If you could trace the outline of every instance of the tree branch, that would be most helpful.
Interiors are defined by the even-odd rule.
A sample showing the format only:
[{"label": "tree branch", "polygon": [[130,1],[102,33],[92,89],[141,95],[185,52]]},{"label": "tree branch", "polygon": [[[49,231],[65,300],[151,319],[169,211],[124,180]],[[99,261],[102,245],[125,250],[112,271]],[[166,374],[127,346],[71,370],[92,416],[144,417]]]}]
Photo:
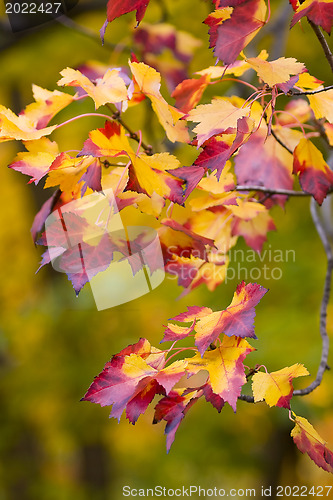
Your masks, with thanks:
[{"label": "tree branch", "polygon": [[310,393],[321,384],[324,373],[328,368],[327,362],[329,350],[329,340],[326,327],[327,311],[327,307],[329,302],[331,287],[331,282],[333,267],[333,255],[332,250],[325,227],[320,218],[317,209],[314,199],[311,199],[311,214],[317,231],[323,244],[327,259],[327,268],[324,287],[324,291],[321,305],[320,318],[320,333],[322,340],[322,350],[320,363],[315,380],[307,387],[300,390],[295,390],[293,393],[294,396],[299,396],[306,395]]},{"label": "tree branch", "polygon": [[151,145],[147,145],[147,144],[143,142],[136,132],[135,132],[124,122],[120,116],[120,112],[119,111],[115,111],[113,110],[111,105],[110,104],[106,104],[107,107],[111,110],[113,114],[112,114],[111,118],[116,121],[129,133],[130,137],[131,138],[140,144],[141,142],[141,145],[147,155],[152,155],[153,153],[153,149]]},{"label": "tree branch", "polygon": [[333,89],[333,85],[329,85],[331,86],[324,87],[324,88],[306,91],[298,91],[292,90],[294,89],[289,90],[287,94],[293,96],[298,95],[296,96],[303,95],[312,95],[323,92]]},{"label": "tree branch", "polygon": [[313,196],[309,193],[304,192],[302,191],[298,191],[283,189],[275,189],[262,186],[250,185],[237,185],[235,188],[236,191],[257,191],[267,193],[274,195],[298,196]]},{"label": "tree branch", "polygon": [[[97,42],[101,47],[102,45],[100,35],[96,33],[92,30],[76,22],[72,19],[66,16],[61,16],[53,19],[58,23],[83,35]],[[125,45],[121,44],[113,44],[105,40],[103,46],[106,48],[110,48],[115,50],[122,51],[131,52],[131,48]]]},{"label": "tree branch", "polygon": [[271,134],[279,144],[291,154],[293,155],[293,151],[285,144],[279,138],[274,131],[272,127],[271,129]]},{"label": "tree branch", "polygon": [[315,33],[319,41],[322,46],[325,56],[331,68],[331,69],[333,73],[333,55],[322,32],[319,27],[310,20],[308,18],[308,21],[311,27]]}]

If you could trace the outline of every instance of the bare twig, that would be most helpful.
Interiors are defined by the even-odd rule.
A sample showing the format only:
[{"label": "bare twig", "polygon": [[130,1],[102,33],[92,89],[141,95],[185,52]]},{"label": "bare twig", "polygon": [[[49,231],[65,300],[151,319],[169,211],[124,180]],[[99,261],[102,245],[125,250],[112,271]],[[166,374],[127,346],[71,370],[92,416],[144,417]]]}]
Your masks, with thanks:
[{"label": "bare twig", "polygon": [[322,32],[319,27],[310,20],[308,18],[308,21],[311,27],[315,33],[319,41],[322,46],[325,56],[331,68],[331,69],[333,73],[333,55]]},{"label": "bare twig", "polygon": [[131,48],[125,45],[121,44],[113,44],[105,40],[103,45],[102,45],[100,35],[95,32],[89,28],[83,26],[72,19],[66,16],[61,16],[56,18],[55,17],[55,21],[62,25],[79,33],[97,42],[101,46],[103,46],[106,48],[110,48],[116,50],[120,52],[125,51],[131,53]]},{"label": "bare twig", "polygon": [[142,141],[141,140],[138,134],[131,129],[122,119],[120,115],[119,111],[114,111],[114,110],[110,104],[105,105],[111,110],[113,114],[112,114],[111,118],[116,121],[129,133],[130,137],[131,138],[140,144],[141,142],[141,145],[147,155],[152,155],[153,153],[153,149],[151,145],[148,145]]},{"label": "bare twig", "polygon": [[291,154],[293,154],[293,151],[285,144],[279,138],[274,131],[272,127],[271,129],[271,133],[272,135],[279,144]]},{"label": "bare twig", "polygon": [[269,193],[273,195],[299,196],[313,196],[309,193],[306,193],[302,191],[298,191],[283,189],[275,189],[262,186],[250,185],[237,185],[235,189],[237,191],[256,191],[260,192]]},{"label": "bare twig", "polygon": [[294,396],[300,396],[309,394],[317,387],[321,384],[324,373],[328,368],[327,362],[329,350],[329,339],[327,333],[326,327],[327,309],[329,301],[331,288],[331,282],[333,267],[333,254],[326,230],[322,222],[318,213],[315,201],[312,198],[311,203],[311,214],[317,231],[323,244],[327,259],[327,268],[325,280],[324,291],[321,305],[320,318],[320,333],[322,340],[322,350],[320,363],[315,380],[307,387],[300,390],[295,390],[293,393]]},{"label": "bare twig", "polygon": [[296,96],[305,95],[313,95],[318,93],[325,92],[329,90],[333,89],[333,85],[329,85],[331,86],[324,87],[324,88],[306,91],[297,91],[292,89],[288,91],[288,95]]}]

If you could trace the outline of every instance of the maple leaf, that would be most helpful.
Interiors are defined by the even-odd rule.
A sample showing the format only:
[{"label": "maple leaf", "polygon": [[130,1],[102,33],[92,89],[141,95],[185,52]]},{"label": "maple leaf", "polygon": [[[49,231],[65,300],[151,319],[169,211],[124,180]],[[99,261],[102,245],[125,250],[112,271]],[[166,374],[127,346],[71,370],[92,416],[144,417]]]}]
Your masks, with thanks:
[{"label": "maple leaf", "polygon": [[9,109],[1,105],[0,106],[0,142],[11,140],[20,140],[27,141],[39,139],[44,136],[49,135],[54,131],[57,125],[42,128],[38,128],[38,121],[32,119],[26,114],[19,114],[18,116]]},{"label": "maple leaf", "polygon": [[317,466],[322,468],[328,472],[333,473],[333,452],[327,448],[326,443],[308,421],[308,420],[303,417],[297,416],[294,413],[295,419],[295,427],[291,430],[291,435],[295,443],[300,451],[307,454],[316,464]]},{"label": "maple leaf", "polygon": [[220,0],[217,4],[219,9],[210,15],[204,22],[210,26],[209,35],[210,33],[210,47],[214,47],[214,55],[221,60],[227,65],[234,63],[240,53],[251,41],[265,23],[266,9],[266,4],[264,0]]},{"label": "maple leaf", "polygon": [[182,111],[182,112],[187,113],[197,105],[201,98],[204,91],[208,86],[211,78],[207,75],[203,75],[198,79],[186,79],[181,82],[174,90],[171,95],[176,101],[176,107]]},{"label": "maple leaf", "polygon": [[222,333],[228,336],[247,337],[256,338],[254,330],[255,307],[268,290],[263,287],[255,283],[250,283],[246,284],[243,280],[237,287],[230,305],[224,310],[211,313],[197,321],[195,328],[196,332],[195,339],[195,343],[198,348],[201,355],[205,352],[209,345],[216,340],[218,336]]},{"label": "maple leaf", "polygon": [[[301,18],[305,16],[315,24],[321,26],[329,35],[331,32],[333,20],[333,5],[332,0],[306,0],[298,6],[291,23],[292,28]],[[296,6],[293,5],[295,11]]]},{"label": "maple leaf", "polygon": [[298,363],[293,365],[271,373],[265,372],[258,372],[253,375],[252,382],[252,388],[255,402],[265,400],[269,407],[276,406],[290,409],[290,403],[293,393],[293,385],[292,383],[294,378],[308,375],[309,373],[303,365]]},{"label": "maple leaf", "polygon": [[36,215],[33,222],[31,229],[31,233],[34,243],[36,243],[38,233],[41,231],[47,218],[51,212],[59,198],[61,193],[59,189],[51,195],[51,197],[46,200]]},{"label": "maple leaf", "polygon": [[[184,374],[187,361],[183,360],[177,361],[166,367],[161,367],[159,362],[158,369],[154,367],[152,361],[156,361],[156,359],[151,360],[133,352],[128,355],[126,351],[113,357],[111,361],[106,364],[102,372],[97,376],[85,395],[82,400],[100,404],[102,406],[112,406],[110,417],[118,418],[119,422],[123,410],[130,404],[127,416],[132,423],[135,423],[139,415],[144,412],[156,393],[161,392],[167,395]],[[155,349],[155,355],[159,351]]]},{"label": "maple leaf", "polygon": [[268,211],[264,212],[258,213],[258,215],[252,219],[248,220],[240,218],[235,217],[231,224],[231,231],[232,235],[237,236],[243,236],[246,243],[249,246],[254,250],[259,253],[262,251],[263,244],[267,239],[267,231],[274,231],[276,227],[273,220]]},{"label": "maple leaf", "polygon": [[219,179],[228,159],[237,151],[239,147],[243,144],[250,138],[253,128],[253,120],[250,118],[244,117],[237,120],[237,132],[231,146],[219,137],[213,137],[203,145],[203,150],[195,161],[194,165],[201,168],[205,172],[208,170],[212,171],[216,170],[216,177]]},{"label": "maple leaf", "polygon": [[[145,95],[151,100],[152,106],[158,118],[168,137],[171,142],[179,141],[180,142],[189,142],[189,137],[185,122],[179,120],[185,115],[181,111],[168,104],[161,94],[160,92],[161,78],[160,74],[153,68],[143,63],[129,62],[130,67],[133,75],[134,81],[132,87],[132,91],[134,91],[134,83],[135,83],[139,91]],[[135,96],[135,91],[133,95]]]},{"label": "maple leaf", "polygon": [[[195,72],[195,74],[203,76],[206,75],[210,77],[210,79],[221,79],[225,75],[233,75],[237,77],[241,76],[252,67],[251,66],[245,59],[241,60],[238,60],[229,65],[223,66],[214,65],[216,66],[210,66],[202,70]],[[265,60],[269,57],[267,52],[264,48],[257,57],[260,59]]]},{"label": "maple leaf", "polygon": [[107,103],[119,103],[123,101],[127,101],[127,89],[124,81],[119,74],[121,70],[117,69],[108,69],[102,78],[97,78],[95,84],[86,76],[79,71],[68,67],[61,71],[62,78],[56,83],[60,86],[72,86],[81,88],[94,100],[96,109]]},{"label": "maple leaf", "polygon": [[297,75],[302,72],[305,68],[304,64],[299,62],[294,58],[288,58],[282,57],[276,60],[270,61],[265,61],[258,57],[254,58],[245,58],[246,62],[254,68],[260,78],[271,87],[288,82],[292,75]]},{"label": "maple leaf", "polygon": [[107,6],[107,21],[111,22],[115,19],[129,12],[136,11],[136,18],[138,25],[143,18],[148,5],[150,0],[109,0]]},{"label": "maple leaf", "polygon": [[255,350],[246,340],[235,336],[228,337],[224,336],[223,340],[220,346],[213,350],[205,352],[202,357],[198,354],[188,360],[188,364],[186,369],[190,375],[195,374],[202,370],[207,370],[209,374],[209,378],[208,385],[211,387],[212,391],[225,401],[229,403],[235,412],[237,400],[241,393],[241,388],[246,382],[245,370],[242,362],[249,353]]},{"label": "maple leaf", "polygon": [[166,444],[168,453],[175,438],[175,435],[181,422],[188,411],[199,398],[202,392],[196,390],[186,391],[182,389],[173,389],[170,393],[159,401],[156,406],[153,424],[155,424],[163,420],[167,422],[165,430],[165,433],[167,437]]},{"label": "maple leaf", "polygon": [[83,183],[80,187],[82,196],[88,187],[95,191],[101,191],[101,168],[100,161],[93,156],[89,156],[72,158],[66,153],[60,153],[50,166],[44,188],[59,186],[61,191],[70,193],[74,192],[78,184]]},{"label": "maple leaf", "polygon": [[183,194],[182,181],[168,172],[179,168],[180,163],[176,157],[167,153],[161,153],[150,156],[134,152],[125,133],[125,129],[120,125],[114,122],[112,123],[107,121],[104,128],[94,130],[89,133],[89,139],[85,142],[82,150],[78,155],[91,155],[97,157],[114,157],[125,156],[130,160],[129,171],[129,179],[127,185],[128,190],[146,194],[151,197],[155,194],[169,199],[177,203],[182,203]]},{"label": "maple leaf", "polygon": [[189,309],[189,313],[184,313],[173,318],[170,321],[195,322],[194,328],[196,332],[195,337],[195,344],[202,356],[210,344],[215,341],[222,332],[227,336],[248,337],[256,338],[254,331],[254,327],[255,307],[267,291],[264,287],[254,283],[247,284],[243,281],[237,287],[230,305],[225,310],[213,312],[210,308]]},{"label": "maple leaf", "polygon": [[9,167],[31,177],[29,183],[33,182],[37,185],[40,180],[47,174],[51,165],[59,153],[59,151],[57,143],[50,141],[47,137],[43,137],[33,141],[26,141],[24,144],[28,152],[19,152]]},{"label": "maple leaf", "polygon": [[[293,185],[293,178],[292,174],[293,164],[293,158],[291,154],[277,142],[273,136],[267,136],[265,129],[260,129],[252,134],[247,143],[243,145],[235,158],[235,172],[237,179],[239,185],[258,185],[273,189],[292,189]],[[276,202],[283,206],[287,198],[286,196],[279,196],[275,195],[271,198]]]},{"label": "maple leaf", "polygon": [[227,131],[231,132],[236,131],[239,119],[249,115],[251,110],[250,107],[239,108],[235,106],[226,98],[214,98],[210,104],[203,104],[190,111],[186,117],[187,120],[200,123],[194,128],[194,131],[197,135],[198,147],[213,136]]},{"label": "maple leaf", "polygon": [[[333,123],[333,89],[316,94],[307,96],[312,110],[314,114],[316,119],[325,118],[331,123]],[[316,88],[320,89],[319,90],[323,88],[323,85]]]},{"label": "maple leaf", "polygon": [[294,151],[294,165],[293,170],[294,174],[299,173],[299,180],[302,190],[313,195],[317,202],[321,205],[328,192],[333,187],[333,172],[325,161],[320,151],[312,142],[304,138],[303,137]]}]

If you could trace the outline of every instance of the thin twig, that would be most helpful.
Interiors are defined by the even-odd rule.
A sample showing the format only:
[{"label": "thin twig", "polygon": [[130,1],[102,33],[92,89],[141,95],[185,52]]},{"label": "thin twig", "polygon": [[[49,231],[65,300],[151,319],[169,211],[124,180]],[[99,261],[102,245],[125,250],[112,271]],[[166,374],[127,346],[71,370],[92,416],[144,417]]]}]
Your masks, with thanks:
[{"label": "thin twig", "polygon": [[295,390],[292,395],[296,396],[307,395],[320,385],[324,374],[328,367],[327,363],[329,350],[329,339],[326,328],[327,310],[330,296],[331,286],[331,282],[333,267],[333,254],[326,230],[318,214],[317,207],[313,198],[310,205],[312,218],[317,231],[323,244],[327,259],[327,268],[325,280],[324,291],[321,305],[320,318],[320,333],[322,340],[322,350],[320,363],[315,380],[307,387],[300,390]]},{"label": "thin twig", "polygon": [[131,53],[131,48],[125,45],[121,44],[114,44],[104,40],[104,44],[102,45],[100,35],[96,33],[92,30],[86,27],[79,24],[70,18],[66,16],[61,16],[55,19],[55,21],[62,25],[79,33],[97,42],[101,46],[104,46],[105,48],[109,48],[120,51],[120,52],[125,51]]},{"label": "thin twig", "polygon": [[120,116],[120,112],[119,111],[115,111],[113,110],[111,105],[107,104],[106,106],[111,110],[113,114],[112,114],[111,118],[116,121],[129,133],[130,137],[141,145],[147,155],[152,155],[153,153],[153,149],[151,145],[148,145],[144,143],[136,132],[135,132],[124,122]]},{"label": "thin twig", "polygon": [[255,191],[273,194],[274,195],[298,196],[304,197],[307,196],[313,196],[309,193],[306,193],[302,191],[298,191],[283,189],[277,189],[269,188],[264,186],[248,185],[237,185],[235,188],[236,191]]},{"label": "thin twig", "polygon": [[319,27],[310,20],[308,18],[308,21],[311,27],[315,33],[319,41],[322,46],[325,56],[331,68],[331,69],[333,73],[333,55],[322,32]]},{"label": "thin twig", "polygon": [[297,91],[292,89],[288,91],[287,95],[295,96],[306,95],[312,95],[327,91],[333,89],[333,85],[332,85],[318,89],[306,91]]},{"label": "thin twig", "polygon": [[291,154],[293,154],[293,151],[285,144],[279,138],[274,131],[272,127],[271,129],[271,134],[279,144]]}]

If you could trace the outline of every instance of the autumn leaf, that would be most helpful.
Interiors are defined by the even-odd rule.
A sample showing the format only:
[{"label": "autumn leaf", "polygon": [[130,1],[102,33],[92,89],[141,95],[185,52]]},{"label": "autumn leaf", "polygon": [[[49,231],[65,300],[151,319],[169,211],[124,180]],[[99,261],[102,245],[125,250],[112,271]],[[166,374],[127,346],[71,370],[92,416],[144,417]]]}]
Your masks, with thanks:
[{"label": "autumn leaf", "polygon": [[259,58],[249,58],[245,59],[247,63],[251,65],[255,70],[260,78],[267,84],[271,87],[280,84],[288,82],[288,81],[292,75],[296,75],[302,72],[305,68],[304,64],[299,62],[294,58],[288,58],[282,57],[276,60],[272,61],[266,61]]},{"label": "autumn leaf", "polygon": [[80,185],[81,193],[83,196],[88,187],[95,191],[101,191],[101,165],[99,160],[92,156],[88,156],[71,158],[67,153],[60,153],[50,166],[44,188],[59,186],[61,190],[66,193],[73,193],[78,185]]},{"label": "autumn leaf", "polygon": [[[267,136],[265,129],[259,129],[257,132],[253,133],[246,143],[242,145],[241,149],[235,158],[235,172],[237,179],[239,185],[257,185],[266,187],[272,189],[292,189],[293,185],[293,178],[292,174],[293,166],[293,156],[274,139],[273,135]],[[284,206],[287,197],[275,195],[272,198],[274,202]]]},{"label": "autumn leaf", "polygon": [[207,87],[210,81],[210,77],[208,75],[204,75],[197,79],[198,78],[190,79],[186,79],[181,82],[172,93],[171,95],[176,101],[176,107],[182,111],[183,113],[187,113],[197,105],[201,98],[204,91]]},{"label": "autumn leaf", "polygon": [[241,117],[249,116],[251,109],[247,105],[243,108],[239,108],[235,106],[226,98],[214,98],[210,104],[199,105],[188,113],[187,120],[199,123],[193,130],[197,135],[198,147],[214,135],[216,135],[226,131],[236,132],[238,121]]},{"label": "autumn leaf", "polygon": [[295,426],[291,432],[291,435],[298,448],[302,453],[306,453],[315,463],[319,467],[323,468],[327,472],[333,473],[333,454],[331,450],[327,448],[326,443],[308,421],[303,417],[297,416],[293,414],[295,418]]},{"label": "autumn leaf", "polygon": [[104,128],[94,130],[89,133],[89,139],[85,142],[80,155],[91,155],[97,157],[114,157],[125,156],[129,160],[128,167],[129,178],[127,185],[128,190],[146,194],[149,196],[156,194],[162,197],[167,198],[177,203],[182,203],[183,193],[182,184],[184,182],[168,172],[175,170],[180,167],[180,163],[176,157],[167,153],[159,153],[149,156],[142,153],[134,152],[125,133],[125,129],[120,125],[114,122],[112,123],[107,121]]},{"label": "autumn leaf", "polygon": [[210,33],[210,47],[214,47],[214,55],[221,60],[227,65],[234,63],[240,53],[251,41],[265,23],[266,9],[266,4],[264,0],[220,0],[217,4],[219,9],[210,15],[204,22],[210,26],[209,35]]},{"label": "autumn leaf", "polygon": [[298,6],[291,23],[292,28],[301,18],[305,16],[316,25],[321,26],[329,35],[331,32],[333,20],[333,5],[332,0],[306,0]]},{"label": "autumn leaf", "polygon": [[107,6],[107,21],[111,22],[115,19],[129,12],[136,11],[136,18],[138,25],[143,18],[148,5],[150,0],[109,0]]},{"label": "autumn leaf", "polygon": [[119,103],[123,101],[127,101],[127,89],[124,81],[119,74],[121,70],[117,69],[108,69],[102,78],[97,78],[94,84],[88,77],[82,74],[79,70],[75,70],[70,68],[66,68],[59,73],[64,77],[57,82],[59,86],[72,86],[81,88],[94,100],[96,109],[107,103]]},{"label": "autumn leaf", "polygon": [[299,180],[302,190],[313,195],[317,202],[321,205],[328,192],[333,186],[333,172],[325,161],[320,151],[312,142],[304,138],[303,137],[294,151],[294,163],[293,170],[294,174],[299,173]]},{"label": "autumn leaf", "polygon": [[209,375],[208,385],[211,387],[212,391],[225,401],[229,403],[235,412],[237,400],[241,393],[241,388],[246,382],[245,372],[243,364],[243,361],[250,352],[256,350],[245,340],[235,336],[228,337],[224,336],[223,340],[220,346],[215,349],[205,352],[202,357],[198,354],[188,360],[188,364],[186,369],[190,375],[195,374],[202,370],[207,370]]},{"label": "autumn leaf", "polygon": [[151,101],[153,109],[155,112],[170,141],[173,142],[177,141],[185,143],[189,141],[189,137],[185,122],[180,120],[185,114],[167,103],[160,92],[161,78],[160,74],[153,68],[143,63],[129,62],[130,68],[132,72],[134,80],[132,87],[132,91],[134,91],[134,83],[135,83],[139,91],[148,97]]},{"label": "autumn leaf", "polygon": [[254,327],[255,307],[267,291],[264,287],[255,283],[246,284],[243,280],[237,287],[230,305],[224,310],[214,312],[198,320],[195,327],[196,332],[195,339],[195,343],[198,348],[201,355],[205,352],[209,345],[222,333],[228,336],[247,337],[256,338],[254,331]]},{"label": "autumn leaf", "polygon": [[26,114],[19,114],[18,116],[9,109],[1,105],[0,106],[0,142],[12,140],[18,140],[27,141],[39,139],[52,133],[56,129],[57,125],[42,128],[38,128],[38,123],[39,119],[32,119]]},{"label": "autumn leaf", "polygon": [[198,399],[201,395],[200,391],[194,390],[188,392],[183,389],[173,389],[170,393],[159,401],[156,406],[153,423],[154,425],[164,419],[167,423],[165,429],[165,433],[167,437],[166,443],[167,447],[167,452],[169,452],[171,446],[174,441],[176,432],[181,422],[188,411]]},{"label": "autumn leaf", "polygon": [[309,373],[303,365],[298,363],[293,365],[271,373],[265,372],[258,372],[253,375],[252,380],[252,388],[255,402],[265,400],[270,407],[275,406],[286,408],[290,408],[290,403],[293,393],[293,379],[297,377],[309,375]]},{"label": "autumn leaf", "polygon": [[29,183],[33,182],[37,185],[40,180],[47,174],[51,165],[59,153],[59,151],[57,143],[50,141],[46,136],[33,141],[25,141],[24,144],[28,152],[19,152],[9,167],[31,177]]},{"label": "autumn leaf", "polygon": [[228,159],[250,138],[253,128],[253,120],[246,117],[244,117],[237,120],[237,133],[231,145],[223,141],[223,137],[213,137],[203,145],[203,150],[195,161],[194,165],[204,169],[204,171],[210,170],[211,171],[216,171],[217,178],[219,179]]},{"label": "autumn leaf", "polygon": [[146,356],[146,350],[143,355],[134,352],[128,353],[125,351],[114,356],[105,366],[102,372],[97,376],[85,395],[82,400],[100,404],[102,406],[112,406],[112,410],[110,416],[119,420],[124,409],[127,408],[127,417],[134,424],[140,414],[144,412],[156,393],[169,394],[173,387],[180,379],[184,374],[187,361],[183,360],[177,361],[164,368],[159,361],[157,369],[153,364],[156,363],[156,355],[162,352],[153,348],[153,356]]},{"label": "autumn leaf", "polygon": [[272,218],[267,210],[248,220],[242,218],[234,217],[231,224],[231,232],[233,236],[242,236],[248,246],[252,248],[256,252],[261,253],[263,245],[267,239],[267,235],[268,231],[274,231],[276,227]]},{"label": "autumn leaf", "polygon": [[171,321],[195,322],[195,344],[198,348],[202,357],[210,344],[215,341],[222,332],[227,336],[248,337],[256,338],[254,331],[254,327],[255,307],[267,291],[264,287],[254,283],[245,284],[244,281],[237,286],[231,303],[225,310],[213,312],[211,309],[207,308],[196,310],[189,310],[190,314],[185,314],[174,317]]},{"label": "autumn leaf", "polygon": [[[309,95],[307,97],[309,101],[312,110],[314,114],[317,119],[325,118],[331,123],[333,123],[333,89],[324,91],[317,94]],[[318,86],[318,90],[325,88],[323,86]]]}]

